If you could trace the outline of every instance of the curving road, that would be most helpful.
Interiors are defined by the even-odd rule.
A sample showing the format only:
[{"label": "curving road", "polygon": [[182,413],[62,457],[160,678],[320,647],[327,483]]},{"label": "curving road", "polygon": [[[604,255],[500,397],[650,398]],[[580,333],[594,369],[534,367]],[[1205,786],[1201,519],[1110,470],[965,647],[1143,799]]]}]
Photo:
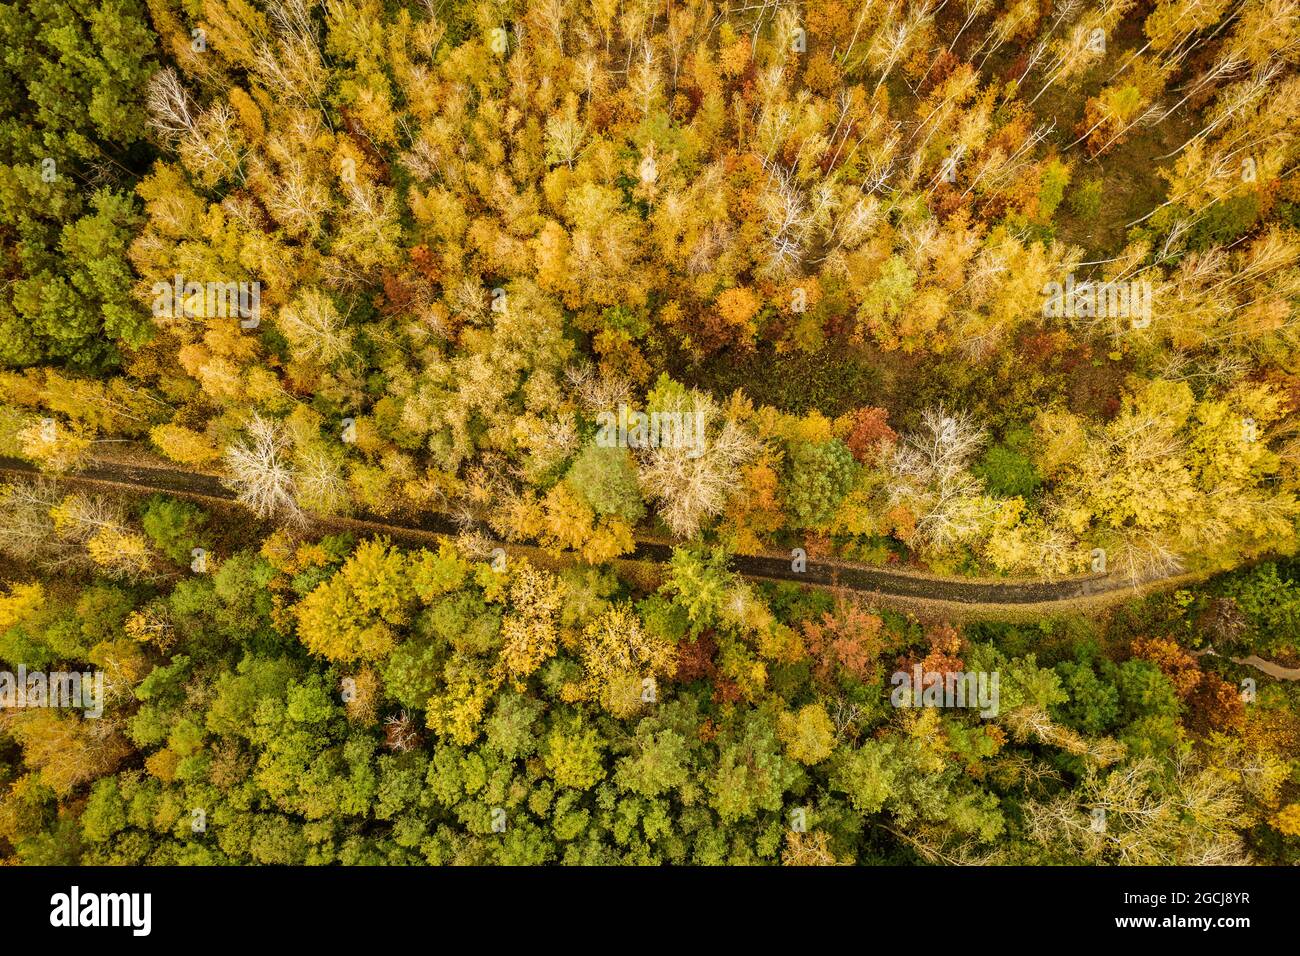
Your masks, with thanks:
[{"label": "curving road", "polygon": [[[1135,593],[1130,582],[1102,575],[1048,581],[955,579],[935,577],[902,570],[878,568],[835,560],[808,561],[806,572],[793,572],[789,558],[772,555],[735,555],[733,568],[746,577],[838,588],[898,601],[928,611],[952,612],[979,609],[1005,612],[1011,608],[1043,614],[1085,601],[1091,604],[1128,597]],[[43,477],[63,483],[115,489],[134,494],[161,492],[207,501],[233,505],[237,496],[214,476],[165,468],[115,462],[96,462],[71,475],[48,476],[28,462],[0,456],[0,476],[27,478]],[[397,541],[420,545],[434,538],[455,534],[458,529],[450,520],[436,514],[407,522],[369,517],[322,520],[319,525],[385,534]],[[671,556],[672,546],[669,542],[639,539],[634,552],[618,561],[665,563]],[[1277,680],[1300,681],[1300,668],[1288,668],[1252,655],[1245,658],[1230,658],[1234,663],[1256,669]],[[1145,587],[1170,587],[1200,579],[1204,575],[1186,574],[1147,582]],[[509,545],[507,550],[553,561],[549,554],[531,546]],[[1212,647],[1194,653],[1216,655]]]},{"label": "curving road", "polygon": [[[808,560],[805,571],[794,572],[789,555],[734,555],[733,568],[746,577],[844,589],[931,608],[993,608],[1050,611],[1052,606],[1128,598],[1137,593],[1129,580],[1106,575],[1093,575],[1049,580],[946,578],[906,570],[877,567],[838,560]],[[215,502],[234,503],[236,496],[214,475],[101,459],[67,475],[48,475],[27,461],[0,456],[0,475],[32,479],[41,477],[62,483],[112,488],[137,494],[161,492]],[[316,522],[323,526],[346,527],[386,534],[396,540],[456,534],[458,528],[450,519],[440,515],[425,515],[406,520],[365,515],[356,518],[332,519]],[[634,552],[618,560],[665,563],[671,558],[672,544],[668,541],[638,538]],[[1186,574],[1145,582],[1143,587],[1174,586],[1199,579],[1201,575]],[[539,548],[501,544],[510,551],[539,553]]]}]

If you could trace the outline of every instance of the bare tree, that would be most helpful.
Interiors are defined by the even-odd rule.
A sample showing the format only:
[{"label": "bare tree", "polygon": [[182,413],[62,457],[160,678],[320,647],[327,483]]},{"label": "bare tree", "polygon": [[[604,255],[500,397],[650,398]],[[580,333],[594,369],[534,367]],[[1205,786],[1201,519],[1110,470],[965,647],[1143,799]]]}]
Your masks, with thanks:
[{"label": "bare tree", "polygon": [[413,749],[419,742],[419,733],[415,723],[406,712],[402,710],[400,714],[386,717],[384,723],[385,746],[392,751],[400,753]]},{"label": "bare tree", "polygon": [[230,472],[228,484],[237,494],[239,501],[252,509],[259,517],[286,516],[292,519],[302,519],[302,513],[296,499],[296,476],[290,460],[291,438],[279,423],[254,413],[246,428],[247,438],[228,447],[223,458]]},{"label": "bare tree", "polygon": [[1179,572],[1183,567],[1181,557],[1159,534],[1133,529],[1124,534],[1119,541],[1107,548],[1107,562],[1111,572],[1126,579],[1135,589],[1141,582],[1167,577]]},{"label": "bare tree", "polygon": [[702,453],[687,447],[657,447],[642,450],[640,481],[648,497],[658,502],[658,513],[676,536],[691,538],[699,531],[705,519],[720,512],[728,495],[735,488],[737,470],[756,455],[760,446],[759,440],[740,424],[722,415],[710,398],[699,393],[695,393],[679,406],[664,411],[702,416],[705,445]]},{"label": "bare tree", "polygon": [[174,68],[168,66],[157,72],[149,82],[146,95],[146,104],[149,114],[149,124],[166,139],[176,141],[195,130],[198,119],[194,104]]},{"label": "bare tree", "polygon": [[986,441],[986,435],[966,413],[948,413],[941,407],[927,410],[922,414],[922,426],[918,431],[907,434],[896,446],[889,466],[893,480],[889,496],[890,505],[905,504],[917,516],[916,537],[924,544],[940,548],[965,540],[979,529],[991,510],[982,493],[982,484],[968,469],[972,459]]},{"label": "bare tree", "polygon": [[47,482],[15,482],[0,490],[0,552],[18,561],[32,563],[48,571],[70,568],[93,567],[112,576],[151,580],[162,576],[154,556],[141,533],[128,523],[126,514],[121,505],[106,496],[77,493],[66,495]]},{"label": "bare tree", "polygon": [[1000,720],[1011,732],[1014,739],[1021,742],[1035,741],[1059,748],[1069,753],[1086,759],[1092,766],[1103,767],[1113,764],[1125,755],[1126,749],[1123,744],[1111,738],[1088,738],[1054,721],[1044,709],[1033,705],[1024,705],[1008,711],[1002,715]]},{"label": "bare tree", "polygon": [[319,232],[322,218],[330,208],[329,192],[325,185],[312,175],[299,158],[295,157],[282,166],[281,174],[269,176],[274,188],[264,200],[268,212],[295,236],[305,235],[314,236]]},{"label": "bare tree", "polygon": [[317,514],[327,515],[336,513],[344,507],[347,501],[347,493],[338,462],[324,448],[312,447],[300,452],[294,463],[294,493],[300,505]]},{"label": "bare tree", "polygon": [[31,561],[46,567],[56,567],[66,562],[68,549],[55,533],[54,523],[50,513],[59,500],[59,495],[54,485],[44,481],[32,483],[19,481],[5,485],[0,491],[0,552],[13,559]]},{"label": "bare tree", "polygon": [[279,312],[277,324],[290,342],[295,356],[328,364],[348,354],[352,346],[352,333],[330,296],[316,289],[308,289]]},{"label": "bare tree", "polygon": [[781,277],[797,273],[802,263],[814,220],[813,214],[793,177],[777,164],[768,164],[769,182],[760,199],[767,224],[769,249],[767,268],[772,275]]},{"label": "bare tree", "polygon": [[616,412],[619,404],[629,402],[631,395],[631,383],[622,376],[607,374],[599,370],[589,361],[567,367],[565,377],[586,413],[592,415],[608,411]]},{"label": "bare tree", "polygon": [[1087,861],[1137,865],[1163,864],[1188,865],[1249,863],[1249,858],[1236,831],[1243,803],[1236,784],[1211,768],[1198,768],[1182,757],[1174,761],[1169,773],[1155,759],[1147,757],[1120,766],[1106,774],[1089,773],[1076,789],[1045,802],[1031,801],[1025,804],[1027,828],[1031,838],[1043,846],[1060,848]]}]

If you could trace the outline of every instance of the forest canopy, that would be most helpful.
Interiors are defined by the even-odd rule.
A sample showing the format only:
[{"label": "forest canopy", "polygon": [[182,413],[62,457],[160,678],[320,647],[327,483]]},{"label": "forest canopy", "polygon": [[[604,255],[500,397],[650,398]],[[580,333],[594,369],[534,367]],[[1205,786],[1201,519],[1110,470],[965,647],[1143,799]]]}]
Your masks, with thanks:
[{"label": "forest canopy", "polygon": [[[156,550],[186,523],[175,500],[151,499],[140,510],[159,576],[150,582],[34,578],[0,593],[0,658],[34,670],[70,662],[102,672],[102,716],[35,708],[3,710],[5,794],[0,806],[0,837],[22,863],[195,864],[658,864],[1022,863],[1189,864],[1297,861],[1294,761],[1300,730],[1300,688],[1274,681],[1244,704],[1231,660],[1193,655],[1179,644],[1234,595],[1248,611],[1224,651],[1264,648],[1274,616],[1300,609],[1300,580],[1293,565],[1233,576],[1215,593],[1148,598],[1102,626],[1076,614],[1031,625],[928,623],[847,596],[786,585],[752,586],[726,568],[726,556],[680,549],[656,589],[592,566],[553,571],[516,559],[503,568],[469,560],[450,545],[412,551],[382,539],[298,538],[280,531],[195,573]],[[966,671],[997,674],[994,696],[962,710],[899,703],[899,674]],[[1107,827],[1096,830],[1094,808],[1105,808]],[[1294,627],[1290,644],[1266,649],[1295,656]]]},{"label": "forest canopy", "polygon": [[[1293,863],[1300,859],[1300,597],[1295,558],[1300,513],[1300,0],[760,0],[34,0],[0,6],[0,665],[0,856],[26,863]],[[1045,611],[961,607],[943,596],[961,583],[1069,594]],[[29,705],[19,674],[85,674],[87,708]],[[840,583],[833,569],[907,582],[912,603]],[[831,569],[827,588],[798,584],[809,563]]]}]

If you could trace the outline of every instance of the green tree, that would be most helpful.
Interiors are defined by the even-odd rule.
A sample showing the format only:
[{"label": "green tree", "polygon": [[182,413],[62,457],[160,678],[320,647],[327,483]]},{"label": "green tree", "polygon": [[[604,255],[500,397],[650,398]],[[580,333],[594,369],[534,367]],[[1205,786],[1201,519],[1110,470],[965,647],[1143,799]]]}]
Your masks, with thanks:
[{"label": "green tree", "polygon": [[208,516],[198,506],[182,500],[163,496],[154,496],[145,503],[142,515],[142,527],[156,548],[173,561],[187,565],[191,563],[193,549],[201,545],[200,534]]},{"label": "green tree", "polygon": [[785,485],[785,496],[794,526],[804,528],[816,528],[826,525],[833,517],[837,508],[852,487],[860,467],[847,446],[838,439],[818,443],[798,442],[791,446]]},{"label": "green tree", "polygon": [[635,466],[627,450],[619,447],[602,447],[593,443],[584,447],[572,464],[565,479],[598,515],[614,515],[633,525],[644,516],[646,509],[639,490]]},{"label": "green tree", "polygon": [[[144,137],[144,88],[154,69],[155,40],[142,3],[137,0],[33,0],[29,3],[0,4],[0,41],[5,67],[0,85],[0,206],[6,210],[0,229],[0,244],[9,277],[0,294],[0,365],[25,365],[47,360],[99,367],[119,360],[119,343],[136,347],[148,339],[151,327],[146,311],[131,297],[132,274],[125,253],[141,220],[129,192],[141,156],[129,149]],[[85,182],[105,184],[86,191]]]}]

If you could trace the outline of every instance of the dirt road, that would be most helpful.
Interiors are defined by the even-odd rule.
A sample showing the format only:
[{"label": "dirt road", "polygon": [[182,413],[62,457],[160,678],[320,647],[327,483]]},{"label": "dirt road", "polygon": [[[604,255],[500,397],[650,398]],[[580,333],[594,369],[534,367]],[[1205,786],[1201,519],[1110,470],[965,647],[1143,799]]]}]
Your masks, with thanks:
[{"label": "dirt road", "polygon": [[[910,570],[870,566],[836,559],[808,560],[803,570],[794,570],[791,555],[745,554],[733,556],[733,568],[746,577],[846,589],[925,608],[961,607],[1018,608],[1036,613],[1082,602],[1091,605],[1101,600],[1121,600],[1137,594],[1129,580],[1102,574],[1049,580],[946,578]],[[73,473],[51,478],[62,483],[117,490],[136,495],[161,492],[212,502],[234,503],[236,495],[215,476],[151,465],[99,460]],[[423,515],[408,519],[362,515],[347,519],[331,519],[320,524],[386,534],[395,540],[427,543],[431,536],[455,535],[457,529],[450,519],[439,515]],[[634,552],[620,561],[663,563],[671,558],[672,542],[639,538]],[[0,456],[0,476],[33,479],[43,474],[30,462]],[[1182,575],[1159,582],[1148,582],[1144,587],[1173,585],[1196,578]],[[534,552],[538,549],[503,544],[511,552]]]}]

